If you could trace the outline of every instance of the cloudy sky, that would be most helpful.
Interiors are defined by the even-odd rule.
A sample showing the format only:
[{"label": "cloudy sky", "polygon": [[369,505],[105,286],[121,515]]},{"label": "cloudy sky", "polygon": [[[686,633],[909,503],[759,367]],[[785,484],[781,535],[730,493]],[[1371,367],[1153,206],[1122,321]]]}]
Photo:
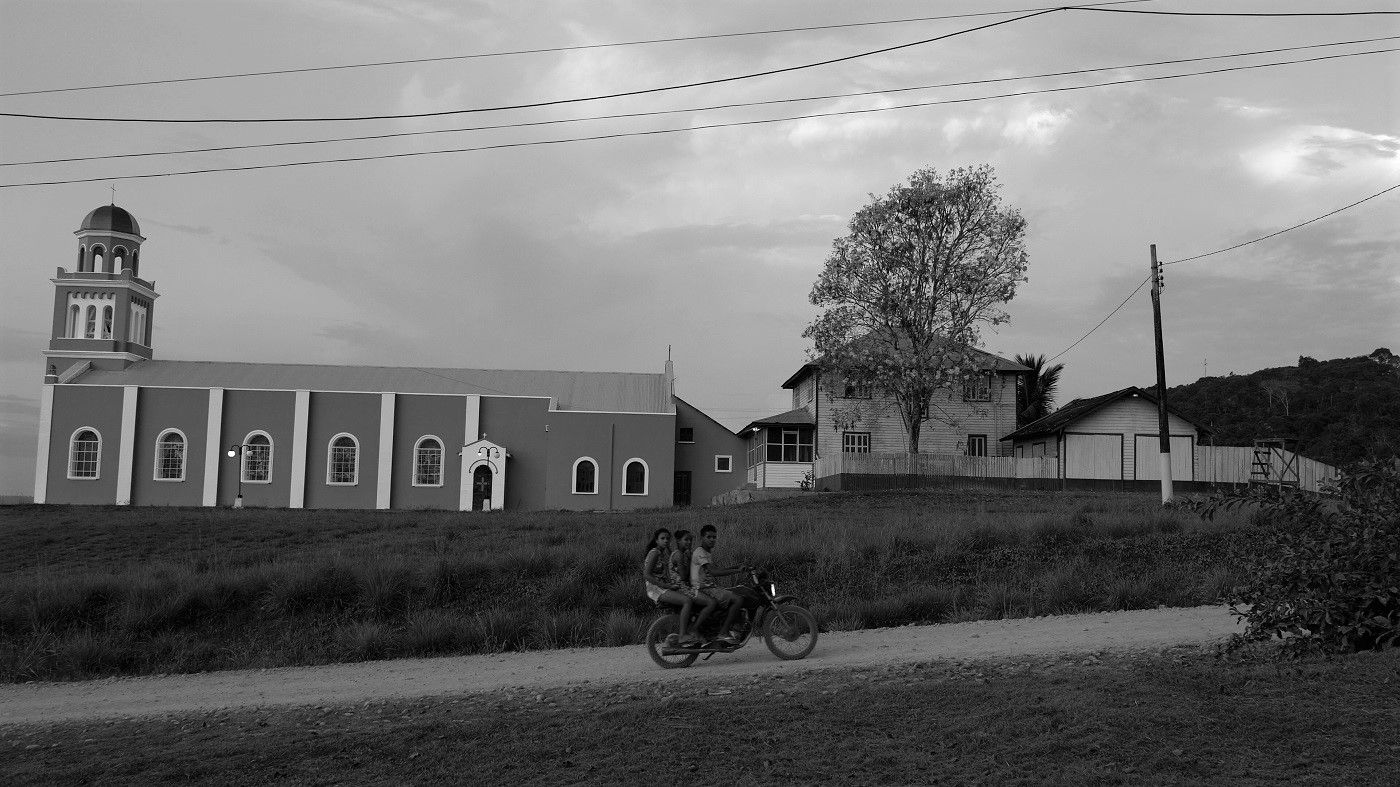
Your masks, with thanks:
[{"label": "cloudy sky", "polygon": [[[352,122],[148,124],[0,118],[0,164],[471,128],[370,140],[0,167],[0,270],[7,294],[0,315],[0,494],[32,492],[37,410],[57,266],[71,267],[80,219],[112,198],[138,218],[145,236],[141,275],[156,282],[155,355],[170,359],[661,372],[670,345],[681,395],[732,428],[789,406],[781,384],[804,360],[809,288],[855,209],[918,169],[993,164],[1007,200],[1029,219],[1030,276],[1008,308],[1013,320],[984,336],[990,352],[1059,354],[1106,317],[1147,275],[1150,243],[1164,260],[1181,259],[1264,236],[1400,184],[1400,53],[1390,52],[1077,90],[1051,89],[1397,48],[1400,37],[1400,17],[1229,18],[1058,11],[955,37],[821,66],[698,87],[524,109]],[[324,0],[157,2],[0,1],[0,112],[133,118],[291,118],[418,114],[583,98],[791,68],[895,46],[1026,15],[1035,3],[999,2],[464,2]],[[1400,346],[1400,189],[1313,224],[1239,250],[1168,268],[1163,303],[1168,383]],[[1060,401],[1154,381],[1150,308],[1144,288],[1110,321],[1057,360],[1066,363]],[[1115,8],[1164,11],[1400,11],[1397,0],[1330,2],[1155,0]],[[90,90],[54,89],[527,50],[555,51]],[[497,148],[341,163],[145,178],[141,175],[493,146]],[[989,12],[1001,14],[618,46],[604,44]],[[1306,46],[1315,48],[1167,65],[1149,63]],[[645,116],[535,125],[521,123],[658,112]],[[1087,69],[1094,73],[1009,79]]]}]

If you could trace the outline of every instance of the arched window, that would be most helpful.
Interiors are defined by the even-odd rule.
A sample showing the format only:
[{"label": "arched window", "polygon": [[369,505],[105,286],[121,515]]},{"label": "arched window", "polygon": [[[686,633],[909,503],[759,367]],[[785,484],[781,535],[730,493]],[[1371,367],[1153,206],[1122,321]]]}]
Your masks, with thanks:
[{"label": "arched window", "polygon": [[86,264],[86,250],[80,245],[78,253],[77,268],[77,272],[84,272]]},{"label": "arched window", "polygon": [[270,436],[263,432],[252,432],[244,440],[244,448],[240,467],[241,478],[244,483],[270,483],[273,454],[273,448]]},{"label": "arched window", "polygon": [[75,304],[69,307],[68,323],[66,335],[71,338],[77,338],[80,325],[80,307]]},{"label": "arched window", "polygon": [[68,472],[68,479],[98,479],[100,474],[101,438],[95,429],[84,427],[75,431],[70,441]]},{"label": "arched window", "polygon": [[597,462],[589,457],[581,457],[574,462],[572,474],[573,482],[572,494],[598,494],[597,475]]},{"label": "arched window", "polygon": [[112,272],[117,273],[121,272],[125,263],[127,252],[125,248],[121,247],[116,247],[113,252],[112,265]]},{"label": "arched window", "polygon": [[105,251],[102,246],[97,245],[92,248],[91,255],[91,265],[90,270],[93,272],[103,272],[104,268]]},{"label": "arched window", "polygon": [[415,445],[414,452],[413,486],[420,486],[439,487],[443,485],[443,450],[441,441],[433,436],[424,436],[419,439]]},{"label": "arched window", "polygon": [[334,485],[353,485],[357,483],[358,475],[358,442],[354,436],[342,433],[333,438],[328,447],[327,484]]},{"label": "arched window", "polygon": [[84,333],[85,338],[96,338],[96,329],[97,313],[95,305],[89,305],[86,309],[86,315]]},{"label": "arched window", "polygon": [[637,458],[627,460],[624,466],[624,495],[648,495],[648,467],[644,460]]},{"label": "arched window", "polygon": [[102,328],[101,338],[110,339],[112,334],[114,307],[109,305],[103,307]]},{"label": "arched window", "polygon": [[154,479],[160,481],[183,481],[185,477],[186,442],[184,435],[177,429],[168,429],[161,433],[156,444]]}]

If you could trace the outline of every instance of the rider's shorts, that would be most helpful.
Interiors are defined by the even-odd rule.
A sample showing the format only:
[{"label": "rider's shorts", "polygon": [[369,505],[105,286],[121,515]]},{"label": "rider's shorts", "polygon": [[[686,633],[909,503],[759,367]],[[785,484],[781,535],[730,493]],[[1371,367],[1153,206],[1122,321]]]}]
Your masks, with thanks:
[{"label": "rider's shorts", "polygon": [[665,592],[665,589],[659,587],[649,582],[645,582],[647,597],[655,603],[660,601],[661,597]]},{"label": "rider's shorts", "polygon": [[720,604],[730,604],[740,601],[739,597],[728,589],[715,586],[702,588],[701,592],[707,595]]}]

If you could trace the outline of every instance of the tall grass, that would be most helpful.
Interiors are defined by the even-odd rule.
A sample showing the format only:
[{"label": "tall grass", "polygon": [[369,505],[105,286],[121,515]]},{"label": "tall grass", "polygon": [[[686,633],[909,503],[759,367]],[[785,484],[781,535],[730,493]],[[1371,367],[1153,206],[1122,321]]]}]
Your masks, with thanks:
[{"label": "tall grass", "polygon": [[612,515],[552,513],[351,512],[30,507],[0,520],[0,536],[15,546],[0,556],[0,678],[8,681],[270,666],[409,656],[638,643],[655,609],[641,592],[642,548],[654,528],[720,528],[719,563],[766,566],[783,592],[795,592],[833,629],[1216,602],[1234,583],[1224,549],[1249,523],[1227,519],[1204,523],[1187,514],[1161,510],[1148,495],[909,492],[875,494],[828,494],[725,509],[675,510]]}]

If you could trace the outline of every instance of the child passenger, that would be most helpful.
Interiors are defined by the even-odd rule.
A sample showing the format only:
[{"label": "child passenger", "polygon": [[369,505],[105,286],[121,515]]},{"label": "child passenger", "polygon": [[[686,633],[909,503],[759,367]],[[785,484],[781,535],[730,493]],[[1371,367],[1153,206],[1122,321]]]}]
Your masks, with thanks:
[{"label": "child passenger", "polygon": [[706,594],[700,593],[690,580],[690,569],[693,547],[693,535],[684,529],[675,531],[674,538],[675,548],[670,557],[669,564],[669,579],[680,587],[680,591],[702,608],[694,623],[693,629],[695,633],[691,642],[700,640],[698,633],[703,623],[715,608],[716,602]]},{"label": "child passenger", "polygon": [[693,634],[687,634],[687,625],[695,599],[683,591],[683,585],[673,580],[669,572],[671,534],[666,528],[657,529],[648,545],[643,567],[643,574],[647,596],[653,602],[671,604],[681,607],[679,618],[679,642],[686,644],[699,643],[699,638]]}]

